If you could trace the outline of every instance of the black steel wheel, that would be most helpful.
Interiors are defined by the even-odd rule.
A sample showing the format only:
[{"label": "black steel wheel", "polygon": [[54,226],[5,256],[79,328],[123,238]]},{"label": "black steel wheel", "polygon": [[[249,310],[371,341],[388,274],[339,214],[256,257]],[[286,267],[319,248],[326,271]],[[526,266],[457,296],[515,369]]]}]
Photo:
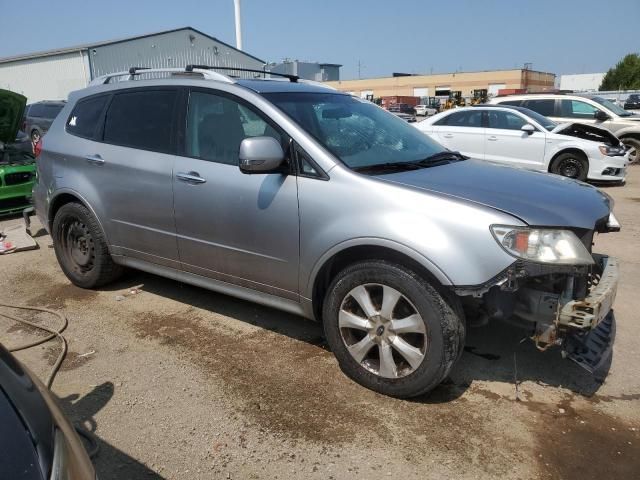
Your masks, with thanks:
[{"label": "black steel wheel", "polygon": [[111,282],[121,274],[122,267],[114,263],[110,255],[103,233],[95,216],[85,207],[78,203],[69,203],[62,206],[55,215],[52,232],[56,257],[63,271],[73,284],[83,288],[95,288]]},{"label": "black steel wheel", "polygon": [[576,179],[584,182],[587,178],[588,168],[588,162],[584,156],[576,152],[568,152],[560,155],[553,161],[550,171],[553,173],[570,178]]}]

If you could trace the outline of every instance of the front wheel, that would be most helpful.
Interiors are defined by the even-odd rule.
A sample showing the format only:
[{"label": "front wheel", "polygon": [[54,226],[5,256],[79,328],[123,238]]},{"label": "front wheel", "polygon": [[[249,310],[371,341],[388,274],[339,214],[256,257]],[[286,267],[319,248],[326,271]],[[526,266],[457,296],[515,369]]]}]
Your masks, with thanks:
[{"label": "front wheel", "polygon": [[551,173],[583,181],[587,180],[588,168],[588,161],[580,153],[568,152],[559,155],[553,162],[550,169]]},{"label": "front wheel", "polygon": [[82,288],[95,288],[106,284],[116,279],[122,273],[122,267],[114,263],[109,253],[104,235],[96,218],[87,208],[78,203],[69,203],[62,206],[57,212],[54,218],[52,233],[54,248],[57,259],[63,271],[72,283]]},{"label": "front wheel", "polygon": [[403,398],[424,394],[437,386],[449,373],[463,348],[465,332],[461,309],[457,307],[455,297],[448,300],[431,285],[415,273],[399,265],[384,261],[368,261],[355,264],[340,272],[332,283],[323,305],[323,321],[327,340],[344,373],[359,384],[386,395]]},{"label": "front wheel", "polygon": [[629,147],[629,163],[636,164],[640,163],[640,139],[631,137],[626,137],[621,139],[621,141],[625,146]]}]

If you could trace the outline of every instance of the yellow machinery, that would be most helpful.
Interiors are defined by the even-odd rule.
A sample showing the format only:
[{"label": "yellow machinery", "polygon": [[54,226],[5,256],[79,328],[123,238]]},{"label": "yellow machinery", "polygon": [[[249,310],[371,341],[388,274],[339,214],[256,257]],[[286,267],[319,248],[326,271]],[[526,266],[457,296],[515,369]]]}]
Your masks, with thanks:
[{"label": "yellow machinery", "polygon": [[488,90],[486,89],[477,89],[472,91],[472,94],[471,105],[475,105],[479,104],[486,103],[486,102],[488,98]]},{"label": "yellow machinery", "polygon": [[445,103],[443,109],[445,110],[453,108],[457,106],[461,106],[462,107],[466,106],[466,99],[462,97],[462,91],[451,91],[448,99]]}]

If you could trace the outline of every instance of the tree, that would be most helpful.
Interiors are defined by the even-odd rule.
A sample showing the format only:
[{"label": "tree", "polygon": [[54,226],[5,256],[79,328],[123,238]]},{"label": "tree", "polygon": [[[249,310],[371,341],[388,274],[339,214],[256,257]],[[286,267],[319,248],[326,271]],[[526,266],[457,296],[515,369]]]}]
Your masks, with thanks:
[{"label": "tree", "polygon": [[608,70],[603,79],[602,83],[599,88],[600,91],[613,90],[631,90],[640,89],[640,55],[636,54],[628,54],[623,59],[618,62],[616,66]]}]

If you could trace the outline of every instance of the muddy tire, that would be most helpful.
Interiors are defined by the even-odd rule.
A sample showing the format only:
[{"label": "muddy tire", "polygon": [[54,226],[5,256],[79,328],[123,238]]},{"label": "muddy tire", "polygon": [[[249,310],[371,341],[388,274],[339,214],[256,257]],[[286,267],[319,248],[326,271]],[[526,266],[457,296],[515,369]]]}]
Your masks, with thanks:
[{"label": "muddy tire", "polygon": [[86,207],[78,203],[69,203],[62,206],[56,214],[53,223],[52,234],[55,253],[59,264],[64,273],[74,285],[83,288],[96,288],[111,282],[121,275],[123,268],[113,262],[108,250],[104,235],[96,218]]},{"label": "muddy tire", "polygon": [[550,172],[556,174],[582,181],[586,181],[589,167],[588,162],[584,155],[576,152],[568,152],[558,155],[553,161],[550,168]]},{"label": "muddy tire", "polygon": [[465,328],[462,310],[456,297],[449,298],[414,272],[402,266],[385,261],[372,260],[351,265],[339,273],[330,286],[323,305],[323,321],[326,338],[343,372],[349,377],[365,387],[383,394],[400,398],[414,397],[430,391],[446,378],[460,355],[464,346]]}]

